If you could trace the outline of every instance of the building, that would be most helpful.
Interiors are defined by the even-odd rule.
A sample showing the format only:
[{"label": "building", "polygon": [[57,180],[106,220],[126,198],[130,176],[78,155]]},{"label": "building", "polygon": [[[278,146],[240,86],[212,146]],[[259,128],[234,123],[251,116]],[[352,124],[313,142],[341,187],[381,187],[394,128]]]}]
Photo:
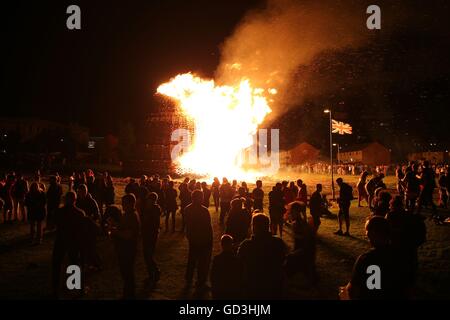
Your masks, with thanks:
[{"label": "building", "polygon": [[320,152],[321,151],[307,142],[303,142],[298,144],[289,150],[283,151],[280,152],[280,163],[282,167],[295,166],[303,164],[307,162],[314,162],[318,160]]},{"label": "building", "polygon": [[339,159],[341,163],[362,163],[368,165],[374,166],[379,165],[387,165],[391,163],[391,157],[390,150],[376,141],[371,143],[361,144],[355,145],[348,147],[343,147],[339,155]]}]

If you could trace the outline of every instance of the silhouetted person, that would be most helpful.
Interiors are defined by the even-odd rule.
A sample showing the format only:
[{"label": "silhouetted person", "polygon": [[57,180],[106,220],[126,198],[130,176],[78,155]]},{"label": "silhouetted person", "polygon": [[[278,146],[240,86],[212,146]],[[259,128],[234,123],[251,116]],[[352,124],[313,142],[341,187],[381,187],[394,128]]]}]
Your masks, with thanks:
[{"label": "silhouetted person", "polygon": [[283,215],[285,210],[282,187],[281,183],[277,183],[269,193],[269,204],[270,226],[273,235],[276,235],[279,229],[280,237],[282,237],[283,229]]},{"label": "silhouetted person", "polygon": [[[136,198],[139,197],[139,192],[140,186],[136,181],[134,178],[130,178],[128,183],[125,188],[125,193],[128,194],[133,194]],[[146,185],[141,185],[144,186]]]},{"label": "silhouetted person", "polygon": [[192,203],[186,207],[185,211],[186,231],[186,236],[188,240],[189,246],[188,260],[186,272],[186,286],[191,287],[195,269],[197,269],[197,280],[196,287],[198,291],[202,291],[205,289],[209,271],[213,241],[213,233],[211,223],[211,218],[208,209],[202,205],[203,199],[203,193],[199,190],[192,191]]},{"label": "silhouetted person", "polygon": [[154,259],[154,254],[159,233],[160,223],[160,219],[162,211],[158,203],[158,196],[155,192],[151,192],[145,200],[141,218],[141,229],[143,249],[144,261],[145,261],[149,277],[149,283],[154,286],[158,280],[159,282],[160,271]]},{"label": "silhouetted person", "polygon": [[409,212],[413,213],[415,209],[416,203],[416,201],[420,193],[420,181],[417,177],[415,171],[410,169],[405,174],[405,176],[402,181],[403,185],[405,189],[405,198],[406,208]]},{"label": "silhouetted person", "polygon": [[115,189],[112,177],[108,174],[106,177],[104,193],[104,202],[106,206],[114,205],[115,201]]},{"label": "silhouetted person", "polygon": [[439,204],[441,208],[447,209],[448,198],[449,196],[449,191],[447,188],[449,184],[448,177],[445,172],[441,172],[439,176],[438,182],[439,188]]},{"label": "silhouetted person", "polygon": [[86,180],[86,185],[88,193],[95,199],[95,198],[97,194],[97,188],[96,179],[94,174],[92,170],[89,169],[88,172]]},{"label": "silhouetted person", "polygon": [[302,211],[305,204],[299,201],[295,201],[289,205],[289,215],[294,222],[293,224],[294,240],[294,250],[287,258],[286,267],[287,275],[292,276],[301,271],[305,274],[307,278],[313,285],[318,281],[315,262],[316,250],[316,246],[315,231],[311,225],[307,221],[303,219]]},{"label": "silhouetted person", "polygon": [[296,187],[294,182],[290,182],[289,184],[290,185],[283,188],[283,195],[284,203],[286,207],[292,202],[296,200],[298,193],[298,188]]},{"label": "silhouetted person", "polygon": [[[389,223],[385,218],[378,216],[373,216],[366,224],[366,232],[373,249],[359,256],[353,268],[352,276],[350,282],[344,290],[348,292],[349,298],[353,300],[365,299],[372,300],[401,299],[406,298],[406,290],[402,265],[399,263],[399,259],[395,256],[395,252],[389,247],[390,231]],[[379,268],[379,283],[377,283],[376,271],[370,269],[371,265]],[[375,286],[369,289],[369,284]]]},{"label": "silhouetted person", "polygon": [[56,234],[52,256],[52,284],[53,292],[56,297],[59,295],[61,271],[64,259],[68,254],[70,265],[78,265],[83,270],[84,263],[83,260],[83,240],[85,229],[85,215],[83,211],[75,206],[76,200],[76,193],[71,191],[65,195],[65,205],[55,211]]},{"label": "silhouetted person", "polygon": [[50,176],[50,183],[46,194],[47,204],[47,222],[46,229],[50,230],[54,228],[55,224],[54,217],[56,211],[60,205],[63,192],[62,187],[58,181],[56,176]]},{"label": "silhouetted person", "polygon": [[19,220],[19,217],[21,217],[22,221],[26,223],[27,219],[25,208],[25,197],[29,190],[28,183],[20,173],[16,175],[16,180],[12,188],[11,192],[13,203],[13,214],[14,220]]},{"label": "silhouetted person", "polygon": [[106,178],[108,174],[109,173],[104,173],[106,174],[98,174],[96,179],[95,180],[94,184],[95,186],[94,191],[95,189],[95,193],[92,194],[93,197],[97,202],[99,209],[100,214],[102,217],[105,203],[106,189]]},{"label": "silhouetted person", "polygon": [[90,268],[99,269],[101,268],[100,258],[98,254],[96,246],[97,238],[101,231],[99,226],[97,223],[101,222],[97,203],[87,191],[87,186],[82,184],[78,188],[77,193],[77,197],[76,206],[84,212],[87,218],[85,221],[86,226],[85,229],[85,234],[83,238],[84,249],[85,257],[85,261]]},{"label": "silhouetted person", "polygon": [[[340,188],[339,197],[338,199],[339,209],[338,217],[339,229],[335,234],[340,235],[344,235],[349,236],[350,220],[349,214],[349,210],[351,203],[352,198],[353,200],[353,191],[351,186],[344,182],[342,178],[337,178],[336,182]],[[345,233],[342,232],[342,228],[343,220],[345,221],[346,229]]]},{"label": "silhouetted person", "polygon": [[261,180],[257,180],[256,183],[256,188],[253,189],[252,194],[253,202],[253,206],[255,210],[260,210],[262,213],[263,211],[264,191],[263,192],[262,186],[262,182]]},{"label": "silhouetted person", "polygon": [[85,215],[95,221],[98,221],[100,218],[99,210],[97,202],[96,202],[88,191],[86,185],[82,184],[78,187],[77,192],[77,201],[76,206],[84,211]]},{"label": "silhouetted person", "polygon": [[369,205],[370,206],[368,195],[367,191],[365,187],[367,182],[367,177],[369,173],[367,171],[363,171],[361,174],[357,184],[358,196],[358,207],[361,207],[361,200],[365,200]]},{"label": "silhouetted person", "polygon": [[310,209],[310,213],[312,217],[314,225],[314,232],[316,233],[321,223],[320,218],[322,214],[324,211],[323,200],[321,192],[322,192],[322,187],[321,183],[316,185],[316,190],[311,196],[309,203]]},{"label": "silhouetted person", "polygon": [[226,214],[229,212],[230,208],[230,204],[235,192],[235,190],[229,183],[227,179],[228,178],[223,178],[223,180],[222,185],[221,185],[219,190],[220,196],[220,216],[219,221],[221,225],[223,225]]},{"label": "silhouetted person", "polygon": [[214,257],[213,259],[210,278],[211,282],[211,286],[212,298],[216,300],[224,300],[239,299],[241,294],[241,276],[242,271],[240,262],[233,251],[233,239],[230,235],[226,234],[221,237],[222,252]]},{"label": "silhouetted person", "polygon": [[248,237],[249,230],[251,222],[251,216],[248,211],[243,208],[243,203],[245,200],[245,198],[234,198],[231,203],[231,208],[228,214],[226,225],[226,233],[230,235],[234,240],[236,245],[239,245],[242,241]]},{"label": "silhouetted person", "polygon": [[418,249],[426,240],[426,228],[423,217],[404,210],[402,198],[397,196],[390,201],[390,212],[385,216],[390,225],[391,233],[391,245],[397,257],[401,259],[406,282],[410,295],[415,285],[418,266]]},{"label": "silhouetted person", "polygon": [[202,182],[201,185],[201,189],[203,193],[203,206],[206,206],[204,207],[209,208],[210,203],[211,191],[208,187],[207,183],[206,182]]},{"label": "silhouetted person", "polygon": [[243,271],[243,283],[244,299],[281,299],[283,296],[283,288],[284,282],[283,265],[286,254],[286,247],[284,243],[280,238],[272,236],[269,227],[270,222],[268,217],[263,214],[255,214],[252,219],[253,233],[252,238],[244,241],[240,246],[238,252],[238,257],[242,263]]},{"label": "silhouetted person", "polygon": [[179,192],[180,204],[181,210],[180,208],[182,219],[182,227],[181,231],[184,232],[185,230],[185,208],[192,202],[191,195],[191,191],[189,191],[189,187],[188,184],[190,180],[188,179],[190,178],[185,178],[183,182],[180,184],[179,188],[180,194]]},{"label": "silhouetted person", "polygon": [[168,232],[169,228],[169,220],[171,216],[172,224],[172,232],[175,232],[175,228],[176,214],[178,208],[177,201],[177,195],[178,195],[176,190],[174,187],[174,181],[170,181],[169,180],[167,189],[165,190],[166,206],[165,227],[165,231]]},{"label": "silhouetted person", "polygon": [[368,199],[369,205],[370,210],[373,210],[373,202],[375,195],[375,190],[381,187],[385,189],[386,189],[386,187],[383,182],[384,175],[385,174],[381,173],[372,178],[368,181],[365,187],[368,195]]},{"label": "silhouetted person", "polygon": [[1,189],[1,197],[4,201],[3,213],[4,219],[4,223],[7,223],[12,222],[11,219],[13,208],[12,189],[14,185],[15,178],[13,174],[8,174],[5,183]]},{"label": "silhouetted person", "polygon": [[43,222],[46,216],[46,198],[45,194],[39,187],[38,182],[34,182],[31,184],[30,191],[26,194],[25,201],[25,205],[28,210],[28,219],[30,226],[30,234],[31,242],[35,244],[41,244],[43,237]]},{"label": "silhouetted person", "polygon": [[220,197],[220,191],[219,193],[220,185],[219,178],[215,177],[214,178],[211,188],[212,193],[214,202],[214,205],[217,213],[219,211]]},{"label": "silhouetted person", "polygon": [[390,202],[392,198],[391,194],[388,191],[381,189],[376,196],[375,202],[374,205],[374,209],[373,214],[378,216],[385,217],[388,212],[389,212]]},{"label": "silhouetted person", "polygon": [[308,200],[307,197],[307,187],[300,178],[297,181],[298,191],[298,195],[297,197],[298,201],[305,203],[306,206]]},{"label": "silhouetted person", "polygon": [[420,177],[420,182],[422,187],[421,191],[419,195],[418,204],[418,209],[417,213],[420,213],[424,205],[426,206],[431,205],[432,209],[432,217],[436,220],[438,219],[437,214],[437,209],[435,204],[433,200],[433,193],[436,186],[435,175],[433,169],[429,165],[429,161],[424,161],[422,171]]},{"label": "silhouetted person", "polygon": [[397,180],[397,190],[399,194],[402,198],[404,197],[404,193],[405,191],[404,186],[402,182],[405,176],[405,174],[403,171],[401,166],[397,166],[395,173]]},{"label": "silhouetted person", "polygon": [[124,285],[123,290],[123,299],[135,299],[135,266],[139,229],[139,224],[138,217],[136,213],[136,197],[132,194],[128,194],[122,197],[122,205],[124,213],[121,217],[119,226],[116,228],[111,228],[110,233],[114,243],[119,265],[120,271]]}]

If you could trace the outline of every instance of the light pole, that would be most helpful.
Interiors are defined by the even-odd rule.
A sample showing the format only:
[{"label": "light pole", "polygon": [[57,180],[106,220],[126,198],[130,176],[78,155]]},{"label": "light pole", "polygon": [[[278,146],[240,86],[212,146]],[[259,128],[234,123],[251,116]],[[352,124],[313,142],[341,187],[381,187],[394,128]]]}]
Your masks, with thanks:
[{"label": "light pole", "polygon": [[340,145],[337,143],[332,143],[334,144],[332,145],[337,147],[337,162],[339,166],[340,163]]},{"label": "light pole", "polygon": [[329,129],[330,149],[330,154],[331,174],[331,182],[332,194],[332,198],[333,200],[337,199],[335,197],[334,178],[333,167],[333,153],[332,130],[332,113],[331,109],[325,109],[324,112],[329,114]]}]

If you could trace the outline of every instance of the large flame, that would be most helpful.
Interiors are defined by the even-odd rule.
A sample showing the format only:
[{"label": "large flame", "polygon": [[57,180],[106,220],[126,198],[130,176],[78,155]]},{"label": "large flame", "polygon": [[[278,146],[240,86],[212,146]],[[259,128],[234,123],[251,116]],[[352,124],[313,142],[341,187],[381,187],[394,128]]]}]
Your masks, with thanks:
[{"label": "large flame", "polygon": [[182,172],[189,172],[212,177],[220,177],[224,176],[240,179],[251,176],[257,176],[256,172],[251,173],[243,168],[242,155],[245,149],[253,145],[253,135],[257,132],[258,126],[271,111],[266,95],[276,93],[276,89],[265,90],[258,88],[252,88],[249,80],[243,79],[237,86],[217,86],[213,80],[204,80],[190,73],[175,76],[172,80],[159,86],[157,92],[172,98],[176,101],[184,114],[195,123],[195,135],[188,151],[178,158],[177,165]]}]

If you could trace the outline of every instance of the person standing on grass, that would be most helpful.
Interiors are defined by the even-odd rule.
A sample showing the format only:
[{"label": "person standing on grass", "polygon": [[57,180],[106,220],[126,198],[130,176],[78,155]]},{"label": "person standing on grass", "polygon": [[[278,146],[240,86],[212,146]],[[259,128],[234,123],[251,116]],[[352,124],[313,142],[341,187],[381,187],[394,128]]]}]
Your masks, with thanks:
[{"label": "person standing on grass", "polygon": [[52,284],[53,294],[58,298],[60,286],[61,271],[65,256],[68,255],[69,259],[69,264],[74,265],[78,265],[83,271],[84,269],[83,240],[82,239],[85,235],[85,215],[83,211],[75,206],[76,200],[76,192],[69,191],[65,196],[65,205],[62,207],[56,210],[55,215],[56,235],[53,248],[52,259]]},{"label": "person standing on grass", "polygon": [[[341,288],[340,299],[363,300],[381,300],[404,299],[408,297],[407,292],[407,284],[406,277],[402,263],[390,246],[390,229],[388,221],[384,218],[379,216],[374,216],[367,221],[366,226],[366,233],[373,248],[369,251],[359,256],[354,266],[351,279],[347,286]],[[376,278],[371,279],[376,270],[368,272],[373,265],[378,268],[380,282],[378,284]],[[371,289],[368,284],[368,282],[375,287]]]},{"label": "person standing on grass", "polygon": [[[145,184],[143,184],[139,185],[134,178],[129,178],[129,182],[127,184],[125,188],[125,193],[128,194],[133,194],[137,199],[138,195],[139,197],[140,187],[145,187]],[[142,182],[142,179],[141,180]]]},{"label": "person standing on grass", "polygon": [[293,181],[291,181],[288,186],[284,187],[283,192],[284,195],[283,196],[285,207],[287,208],[288,205],[295,200],[298,194],[298,189]]},{"label": "person standing on grass", "polygon": [[263,185],[261,180],[257,180],[256,183],[256,188],[254,188],[252,192],[253,204],[254,210],[259,210],[260,212],[264,212],[263,211],[264,192],[262,188]]},{"label": "person standing on grass", "polygon": [[405,177],[405,174],[401,165],[397,166],[395,173],[397,180],[397,190],[399,194],[403,199],[404,196],[404,191],[405,193],[404,187],[402,182],[404,177]]},{"label": "person standing on grass", "polygon": [[202,182],[201,185],[201,189],[203,193],[203,206],[206,206],[204,207],[209,208],[210,203],[211,191],[208,187],[207,183],[206,182]]},{"label": "person standing on grass", "polygon": [[269,228],[270,222],[268,217],[263,214],[256,214],[252,219],[253,235],[251,239],[244,240],[239,247],[237,255],[242,264],[243,271],[242,276],[243,298],[248,299],[283,299],[284,276],[283,265],[285,260],[287,249],[283,240],[272,235]]},{"label": "person standing on grass", "polygon": [[77,204],[76,202],[77,207],[81,209],[85,212],[86,216],[90,218],[94,221],[98,221],[100,219],[100,215],[98,205],[97,203],[88,191],[88,189],[86,185],[82,184],[78,187],[77,192]]},{"label": "person standing on grass", "polygon": [[210,277],[212,297],[215,300],[224,300],[239,299],[241,294],[241,265],[239,260],[235,254],[233,248],[234,239],[229,234],[224,234],[221,238],[221,242],[222,252],[214,257],[212,264]]},{"label": "person standing on grass", "polygon": [[20,216],[23,223],[27,221],[27,217],[25,209],[25,197],[29,190],[28,183],[19,172],[16,176],[16,180],[13,186],[12,190],[13,208],[13,212],[14,220],[19,220]]},{"label": "person standing on grass", "polygon": [[400,258],[403,266],[406,278],[409,295],[412,295],[416,281],[418,266],[418,249],[426,240],[426,228],[423,217],[404,210],[402,197],[396,196],[390,201],[390,210],[386,217],[391,229],[391,244],[396,256]]},{"label": "person standing on grass", "polygon": [[220,197],[219,193],[220,185],[219,179],[216,177],[215,176],[211,187],[214,203],[214,205],[217,213],[219,211],[219,207],[220,201],[219,202]]},{"label": "person standing on grass", "polygon": [[412,213],[414,212],[416,204],[416,201],[419,195],[420,191],[420,181],[417,177],[416,174],[415,165],[413,170],[409,167],[402,181],[403,184],[405,189],[405,196],[406,210]]},{"label": "person standing on grass", "polygon": [[386,186],[383,181],[384,177],[384,173],[377,173],[377,175],[371,179],[366,184],[366,189],[369,199],[369,207],[372,212],[373,210],[373,204],[375,197],[375,191],[379,188],[386,189]]},{"label": "person standing on grass", "polygon": [[251,216],[248,211],[243,208],[243,203],[245,202],[245,198],[234,198],[231,203],[231,208],[228,214],[226,225],[226,233],[230,235],[235,241],[234,245],[239,245],[242,241],[248,237],[249,230],[251,221]]},{"label": "person standing on grass", "polygon": [[113,240],[118,260],[119,267],[123,282],[123,299],[133,299],[136,297],[135,293],[135,266],[137,251],[139,228],[139,222],[135,207],[136,205],[136,197],[132,194],[128,194],[122,197],[122,202],[123,214],[120,218],[119,226],[111,228],[109,232]]},{"label": "person standing on grass", "polygon": [[367,191],[366,190],[365,186],[367,182],[367,178],[369,174],[367,171],[363,171],[361,174],[357,184],[358,196],[358,207],[362,207],[361,204],[361,200],[364,200],[370,205]]},{"label": "person standing on grass", "polygon": [[282,238],[283,230],[283,215],[286,209],[285,209],[283,196],[282,185],[281,183],[277,183],[269,193],[269,204],[270,226],[273,235],[276,235],[279,229],[280,238]]},{"label": "person standing on grass", "polygon": [[423,161],[422,171],[420,177],[421,191],[419,195],[418,204],[417,202],[418,208],[417,212],[419,215],[424,205],[426,206],[431,205],[432,209],[432,218],[436,220],[438,219],[437,214],[437,208],[433,200],[433,194],[436,187],[435,175],[433,170],[430,166],[429,161]]},{"label": "person standing on grass", "polygon": [[190,180],[187,176],[181,184],[180,184],[179,188],[180,194],[179,192],[180,204],[180,211],[182,218],[182,225],[181,232],[185,232],[185,209],[191,202],[191,193],[189,190],[188,185]]},{"label": "person standing on grass", "polygon": [[321,195],[322,189],[322,184],[317,184],[316,186],[316,190],[311,196],[309,204],[310,209],[310,213],[313,219],[314,227],[314,233],[317,233],[319,227],[321,223],[320,218],[324,210],[322,194]]},{"label": "person standing on grass", "polygon": [[55,225],[54,218],[56,210],[58,209],[60,205],[63,192],[62,187],[58,180],[56,176],[50,176],[50,183],[46,194],[47,206],[47,219],[46,230],[52,230]]},{"label": "person standing on grass", "polygon": [[166,190],[165,191],[165,195],[167,206],[167,210],[165,218],[165,231],[168,232],[169,228],[169,220],[171,217],[172,223],[172,232],[175,232],[176,217],[176,213],[178,208],[177,201],[177,192],[175,188],[174,187],[174,180],[173,182],[172,180],[168,182],[168,186]]},{"label": "person standing on grass", "polygon": [[449,192],[447,188],[449,183],[447,180],[448,178],[448,174],[447,174],[442,170],[440,173],[438,182],[439,188],[439,206],[442,208],[447,209],[448,198],[448,194]]},{"label": "person standing on grass", "polygon": [[[349,236],[350,220],[349,213],[349,209],[351,204],[351,200],[353,200],[353,192],[352,187],[348,184],[344,182],[342,178],[337,178],[336,182],[340,188],[339,197],[337,200],[339,205],[338,221],[339,225],[339,230],[334,234],[338,235],[342,235]],[[346,231],[345,233],[342,232],[342,228],[343,220],[345,221]]]},{"label": "person standing on grass", "polygon": [[113,205],[114,205],[115,199],[115,189],[112,177],[110,174],[107,174],[105,184],[104,197],[104,201],[106,205],[106,207]]},{"label": "person standing on grass", "polygon": [[8,174],[6,178],[5,184],[3,186],[0,191],[0,196],[3,200],[4,201],[3,212],[3,222],[6,223],[10,223],[11,221],[11,216],[13,211],[13,207],[12,190],[14,183],[15,179],[14,175],[10,174]]},{"label": "person standing on grass", "polygon": [[44,192],[39,188],[39,185],[36,181],[31,184],[30,190],[25,197],[24,203],[28,210],[28,218],[30,225],[30,238],[32,244],[41,244],[43,239],[43,222],[46,216],[46,196]]},{"label": "person standing on grass", "polygon": [[83,238],[84,250],[86,257],[86,262],[90,268],[98,270],[102,269],[101,268],[101,262],[96,247],[97,237],[100,233],[100,228],[98,223],[101,223],[101,218],[99,213],[99,209],[97,203],[88,192],[87,186],[83,184],[78,187],[77,193],[77,197],[76,206],[81,209],[85,213],[86,217],[85,222],[86,226],[85,227],[86,233]]},{"label": "person standing on grass", "polygon": [[[290,204],[288,208],[289,216],[293,221],[294,243],[294,251],[287,256],[286,267],[287,276],[292,276],[301,271],[306,275],[313,285],[317,283],[318,279],[315,262],[316,252],[316,242],[315,231],[307,221],[303,219],[302,215],[303,207],[306,205],[302,202],[296,201]],[[312,196],[310,200],[314,200]]]},{"label": "person standing on grass", "polygon": [[195,269],[197,269],[197,279],[196,288],[197,292],[203,292],[206,288],[206,282],[208,278],[209,269],[213,243],[213,234],[210,214],[207,208],[202,205],[203,199],[203,193],[199,190],[192,191],[192,203],[186,207],[185,211],[186,231],[186,235],[189,245],[188,259],[186,273],[186,288],[188,288],[192,285]]},{"label": "person standing on grass", "polygon": [[220,216],[219,221],[221,226],[222,225],[224,224],[225,217],[228,212],[229,212],[230,208],[230,204],[235,192],[235,189],[229,184],[228,180],[224,176],[222,184],[219,189],[220,201]]},{"label": "person standing on grass", "polygon": [[152,287],[159,281],[160,275],[160,271],[154,259],[154,254],[159,233],[160,223],[160,218],[162,213],[162,209],[158,204],[158,195],[154,192],[150,192],[144,201],[141,219],[141,229],[144,259],[146,264],[149,277],[149,283]]}]

